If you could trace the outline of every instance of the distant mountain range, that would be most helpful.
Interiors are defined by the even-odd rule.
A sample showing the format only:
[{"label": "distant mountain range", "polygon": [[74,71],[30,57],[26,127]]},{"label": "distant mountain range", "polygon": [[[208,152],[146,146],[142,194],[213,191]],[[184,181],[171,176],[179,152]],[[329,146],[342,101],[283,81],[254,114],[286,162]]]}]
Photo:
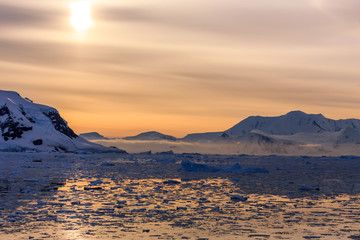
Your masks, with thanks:
[{"label": "distant mountain range", "polygon": [[291,135],[302,132],[309,133],[334,132],[339,131],[348,127],[352,128],[356,128],[360,129],[360,120],[355,119],[339,120],[334,120],[326,118],[321,114],[307,114],[303,112],[299,111],[293,111],[278,117],[264,117],[258,116],[254,117],[250,117],[240,122],[233,127],[229,129],[225,132],[231,135],[235,135],[240,136],[252,131],[256,129],[264,132],[268,134],[277,135]]},{"label": "distant mountain range", "polygon": [[34,103],[30,99],[21,97],[18,93],[9,91],[0,91],[0,151],[73,152],[116,152],[125,153],[125,151],[112,147],[106,147],[92,142],[97,142],[110,146],[114,146],[108,141],[125,143],[137,140],[137,144],[142,141],[155,141],[158,147],[166,141],[171,148],[185,147],[195,152],[200,143],[209,143],[217,147],[231,145],[237,152],[255,154],[265,153],[282,154],[302,153],[317,154],[334,154],[343,153],[360,154],[360,120],[356,119],[335,120],[327,118],[320,114],[309,114],[299,111],[293,111],[281,116],[273,117],[252,116],[245,119],[227,130],[219,132],[197,133],[189,134],[183,138],[178,138],[154,131],[147,132],[124,138],[108,138],[98,133],[94,132],[77,135],[68,125],[55,108]]},{"label": "distant mountain range", "polygon": [[346,144],[354,144],[360,148],[360,119],[333,120],[325,117],[321,114],[309,114],[299,111],[293,111],[284,115],[276,117],[271,117],[253,116],[247,118],[225,131],[219,132],[195,133],[189,134],[183,138],[177,138],[157,132],[146,132],[135,136],[122,138],[125,140],[164,140],[190,142],[219,142],[223,143],[230,142],[230,143],[239,142],[253,145],[280,146],[283,148],[291,145],[306,146],[324,145],[325,144],[334,146]]},{"label": "distant mountain range", "polygon": [[81,137],[88,140],[107,140],[111,138],[104,137],[103,135],[102,135],[96,132],[92,132],[88,133],[85,133],[79,134],[79,137]]},{"label": "distant mountain range", "polygon": [[[276,117],[272,117],[252,116],[245,119],[229,129],[222,132],[215,132],[190,134],[183,138],[184,141],[213,141],[227,139],[240,140],[240,139],[244,140],[248,136],[252,138],[256,135],[271,137],[278,136],[279,139],[286,139],[286,136],[290,136],[299,134],[311,136],[319,134],[325,136],[325,133],[336,133],[340,134],[338,137],[341,138],[341,135],[350,135],[353,140],[357,141],[357,133],[360,128],[360,120],[356,119],[336,120],[329,119],[320,114],[309,114],[299,111],[293,111],[284,115]],[[294,137],[289,137],[289,139],[294,139]],[[343,141],[340,138],[339,141]],[[348,139],[344,136],[345,139]]]},{"label": "distant mountain range", "polygon": [[125,137],[122,139],[129,140],[163,140],[176,141],[177,139],[177,138],[172,136],[163,134],[155,131],[151,131],[147,132],[141,133],[135,136]]},{"label": "distant mountain range", "polygon": [[121,139],[126,140],[147,141],[167,140],[168,141],[175,141],[179,140],[175,137],[168,135],[163,134],[155,131],[151,131],[142,133],[139,134],[134,136],[130,136],[122,138],[109,138],[102,135],[96,132],[85,133],[79,134],[79,136],[90,141],[95,140],[117,140]]},{"label": "distant mountain range", "polygon": [[21,97],[18,93],[10,91],[0,91],[0,151],[13,151],[62,152],[121,152],[126,153],[122,150],[106,147],[90,142],[76,135],[73,130],[69,127],[67,123],[60,115],[58,111],[54,108],[43,105],[33,103],[30,99]]}]

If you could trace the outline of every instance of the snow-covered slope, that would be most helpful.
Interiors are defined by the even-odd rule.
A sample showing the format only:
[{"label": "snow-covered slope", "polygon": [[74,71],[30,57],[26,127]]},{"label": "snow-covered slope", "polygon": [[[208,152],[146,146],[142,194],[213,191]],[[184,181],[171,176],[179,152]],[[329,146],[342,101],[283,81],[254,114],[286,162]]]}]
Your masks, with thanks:
[{"label": "snow-covered slope", "polygon": [[[336,143],[339,144],[350,144],[348,143],[360,144],[360,133],[360,129],[358,128],[346,127],[345,129],[341,130],[336,140],[337,140]],[[360,147],[360,145],[359,144],[359,149]]]},{"label": "snow-covered slope", "polygon": [[87,140],[106,140],[110,138],[105,137],[102,135],[96,132],[91,132],[89,133],[85,133],[79,134],[79,137],[81,137]]},{"label": "snow-covered slope", "polygon": [[336,132],[347,127],[358,128],[360,129],[360,120],[353,119],[343,120],[334,120],[326,118],[321,114],[307,114],[303,112],[299,111],[293,111],[278,117],[262,117],[260,116],[250,117],[240,122],[231,128],[226,131],[229,135],[233,135],[240,136],[250,132],[255,129],[260,130],[266,133],[276,135],[290,135],[302,132],[309,133]]},{"label": "snow-covered slope", "polygon": [[[284,115],[276,117],[270,117],[252,116],[247,118],[224,132],[215,132],[190,134],[180,140],[196,142],[197,141],[215,141],[230,140],[249,139],[255,136],[258,137],[254,132],[272,136],[275,139],[289,140],[294,141],[298,137],[302,138],[298,140],[303,140],[303,138],[313,138],[311,137],[319,138],[326,137],[328,133],[339,133],[344,129],[349,128],[348,132],[357,129],[360,131],[360,120],[356,119],[336,120],[329,119],[320,114],[309,114],[299,111],[293,111]],[[295,137],[289,137],[293,135]]]},{"label": "snow-covered slope", "polygon": [[335,120],[327,118],[320,114],[309,114],[299,111],[293,111],[284,115],[276,117],[265,117],[257,116],[249,117],[224,132],[214,132],[190,134],[179,140],[195,144],[206,143],[232,147],[240,152],[251,154],[274,154],[287,155],[291,154],[296,155],[335,155],[360,154],[360,120],[356,119]]},{"label": "snow-covered slope", "polygon": [[87,151],[99,152],[114,151],[122,152],[122,150],[118,150],[101,146],[90,142],[82,138],[77,136],[64,119],[62,119],[58,111],[54,108],[34,103],[30,100],[26,98],[22,98],[18,93],[10,91],[0,91],[0,151],[57,151],[64,152]]},{"label": "snow-covered slope", "polygon": [[128,140],[167,140],[174,141],[178,140],[174,137],[169,135],[167,135],[154,131],[151,131],[147,132],[141,133],[135,136],[124,137],[123,139]]},{"label": "snow-covered slope", "polygon": [[214,141],[222,139],[221,137],[223,133],[221,132],[209,132],[207,133],[194,133],[186,135],[185,137],[180,140],[185,141],[194,142],[199,141]]}]

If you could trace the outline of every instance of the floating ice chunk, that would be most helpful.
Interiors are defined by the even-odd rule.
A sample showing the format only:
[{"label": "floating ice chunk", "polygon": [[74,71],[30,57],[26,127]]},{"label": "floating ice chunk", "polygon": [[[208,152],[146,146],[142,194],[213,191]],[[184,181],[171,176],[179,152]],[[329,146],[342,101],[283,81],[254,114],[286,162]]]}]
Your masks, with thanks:
[{"label": "floating ice chunk", "polygon": [[101,181],[103,180],[97,179],[99,180],[91,181],[90,182],[89,186],[92,186],[104,183]]},{"label": "floating ice chunk", "polygon": [[125,205],[127,202],[126,200],[119,200],[118,199],[117,204]]},{"label": "floating ice chunk", "polygon": [[69,214],[73,214],[77,212],[73,210],[57,210],[56,213],[62,213]]},{"label": "floating ice chunk", "polygon": [[223,169],[224,172],[234,172],[243,171],[243,170],[242,166],[238,163],[233,164],[235,165],[231,165]]},{"label": "floating ice chunk", "polygon": [[38,179],[23,179],[23,182],[31,182],[32,183],[41,181]]},{"label": "floating ice chunk", "polygon": [[98,186],[94,186],[96,187],[84,187],[84,190],[102,190],[102,187]]},{"label": "floating ice chunk", "polygon": [[187,210],[187,207],[177,207],[177,210]]},{"label": "floating ice chunk", "polygon": [[56,202],[49,202],[48,205],[56,206],[60,206],[61,207],[65,205],[64,203]]},{"label": "floating ice chunk", "polygon": [[345,159],[360,159],[360,156],[352,155],[343,155],[345,156],[341,156],[340,158]]},{"label": "floating ice chunk", "polygon": [[211,166],[209,166],[205,164],[199,164],[192,162],[188,160],[183,160],[181,164],[181,167],[177,170],[180,172],[218,172],[222,169],[217,167]]},{"label": "floating ice chunk", "polygon": [[225,168],[215,167],[216,166],[211,166],[204,164],[199,164],[192,162],[188,160],[183,160],[181,164],[181,167],[177,170],[180,172],[216,172],[237,173],[268,173],[268,170],[264,168],[253,167],[247,168],[242,168],[240,164],[238,163],[229,166]]},{"label": "floating ice chunk", "polygon": [[172,155],[175,153],[171,150],[170,151],[160,152],[155,153],[158,155]]},{"label": "floating ice chunk", "polygon": [[115,166],[115,163],[111,162],[104,162],[100,165],[105,166]]},{"label": "floating ice chunk", "polygon": [[31,191],[31,190],[27,188],[25,189],[20,189],[20,193],[30,193]]},{"label": "floating ice chunk", "polygon": [[319,191],[319,188],[316,188],[305,185],[300,185],[298,189],[302,191],[315,191],[313,190],[318,191]]},{"label": "floating ice chunk", "polygon": [[259,167],[252,167],[244,169],[241,171],[234,171],[232,172],[239,173],[269,173],[269,171],[267,169]]},{"label": "floating ice chunk", "polygon": [[172,185],[181,184],[181,182],[180,181],[169,179],[171,180],[167,180],[162,183]]},{"label": "floating ice chunk", "polygon": [[142,152],[139,153],[139,155],[151,155],[152,153],[151,149],[150,151]]},{"label": "floating ice chunk", "polygon": [[231,201],[236,202],[244,202],[248,200],[248,197],[246,197],[239,195],[233,195],[230,197]]},{"label": "floating ice chunk", "polygon": [[68,159],[64,158],[60,158],[58,159],[57,160],[57,161],[62,162],[68,162]]},{"label": "floating ice chunk", "polygon": [[164,199],[163,202],[164,203],[166,204],[172,201],[175,201],[171,199]]},{"label": "floating ice chunk", "polygon": [[148,209],[144,208],[139,208],[141,209],[132,209],[131,212],[144,212]]}]

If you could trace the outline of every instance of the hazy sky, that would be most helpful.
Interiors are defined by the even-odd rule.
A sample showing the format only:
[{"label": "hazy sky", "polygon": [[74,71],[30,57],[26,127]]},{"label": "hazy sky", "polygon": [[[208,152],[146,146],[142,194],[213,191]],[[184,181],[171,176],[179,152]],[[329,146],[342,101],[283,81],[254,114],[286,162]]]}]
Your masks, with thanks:
[{"label": "hazy sky", "polygon": [[107,136],[125,136],[151,130],[155,130],[180,137],[192,132],[219,131],[227,129],[249,115],[276,116],[295,109],[311,113],[322,113],[329,118],[360,118],[360,0],[170,0],[100,0],[90,1],[92,13],[93,26],[81,34],[70,25],[70,0],[0,0],[0,89],[16,91],[36,102],[56,107],[77,133],[92,131],[97,131]]}]

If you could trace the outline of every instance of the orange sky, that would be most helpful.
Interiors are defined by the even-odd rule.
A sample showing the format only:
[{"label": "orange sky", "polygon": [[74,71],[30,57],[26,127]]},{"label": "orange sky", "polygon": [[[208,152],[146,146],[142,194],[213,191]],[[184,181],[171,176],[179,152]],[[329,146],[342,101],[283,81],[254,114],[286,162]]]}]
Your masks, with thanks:
[{"label": "orange sky", "polygon": [[169,1],[157,0],[102,0],[88,1],[91,5],[93,25],[89,30],[79,34],[70,24],[70,1],[22,0],[0,0],[0,89],[16,91],[36,102],[56,107],[77,133],[96,131],[107,136],[125,136],[153,130],[181,137],[188,133],[225,130],[250,115],[277,116],[292,110],[300,110],[310,113],[321,113],[330,118],[360,118],[360,70],[360,23],[359,18],[360,0],[211,0],[173,0]]}]

